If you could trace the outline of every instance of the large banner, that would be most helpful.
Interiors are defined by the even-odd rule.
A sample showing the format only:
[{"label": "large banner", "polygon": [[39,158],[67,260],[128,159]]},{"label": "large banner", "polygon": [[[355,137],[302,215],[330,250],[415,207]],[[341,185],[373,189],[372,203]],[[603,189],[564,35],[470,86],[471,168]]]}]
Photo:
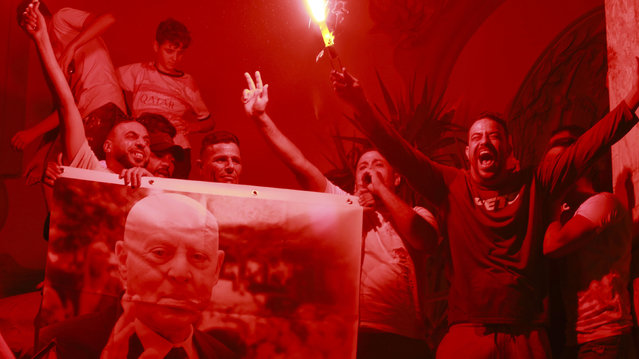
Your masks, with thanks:
[{"label": "large banner", "polygon": [[209,356],[205,350],[229,350],[239,358],[354,358],[358,318],[358,288],[360,271],[362,211],[354,197],[269,188],[153,178],[146,178],[141,188],[135,189],[122,185],[115,175],[65,167],[63,177],[56,182],[50,222],[50,239],[42,306],[39,318],[40,347],[47,346],[60,357],[77,355],[74,351],[93,351],[104,357],[127,357],[136,345],[148,351],[151,334],[177,341],[187,338],[186,350],[197,350],[200,358]]}]

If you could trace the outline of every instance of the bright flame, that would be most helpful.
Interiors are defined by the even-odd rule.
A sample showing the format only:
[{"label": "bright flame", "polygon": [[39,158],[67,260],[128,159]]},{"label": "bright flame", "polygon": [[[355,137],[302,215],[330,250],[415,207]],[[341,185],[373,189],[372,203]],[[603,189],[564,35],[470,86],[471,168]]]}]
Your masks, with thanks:
[{"label": "bright flame", "polygon": [[326,19],[327,12],[326,10],[328,2],[327,0],[306,0],[311,13],[313,17],[316,22],[324,22]]},{"label": "bright flame", "polygon": [[325,21],[321,21],[323,22],[319,22],[319,25],[323,39],[325,46],[328,47],[334,45],[334,35],[329,30],[327,26]]}]

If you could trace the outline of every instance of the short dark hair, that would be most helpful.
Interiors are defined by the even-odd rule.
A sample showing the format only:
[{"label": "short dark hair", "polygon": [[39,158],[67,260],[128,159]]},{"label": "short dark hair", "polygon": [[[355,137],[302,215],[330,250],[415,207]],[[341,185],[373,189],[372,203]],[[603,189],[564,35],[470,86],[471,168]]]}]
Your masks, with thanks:
[{"label": "short dark hair", "polygon": [[163,43],[168,42],[177,45],[181,45],[184,50],[189,47],[191,41],[191,37],[190,33],[187,28],[184,24],[172,18],[168,18],[160,23],[157,28],[156,33],[156,40],[159,46],[163,44]]},{"label": "short dark hair", "polygon": [[136,120],[144,125],[149,133],[160,132],[169,134],[171,138],[175,137],[177,132],[175,127],[169,122],[167,118],[159,114],[145,112],[139,116]]},{"label": "short dark hair", "polygon": [[115,135],[115,131],[120,125],[128,123],[138,123],[143,126],[145,126],[136,120],[129,118],[128,119],[115,123],[111,128],[108,133],[106,139],[111,140],[112,140]]},{"label": "short dark hair", "polygon": [[482,119],[489,119],[497,123],[502,127],[505,132],[506,137],[510,136],[509,135],[509,132],[507,123],[502,114],[495,112],[483,112],[478,116],[476,118],[471,125],[478,121]]},{"label": "short dark hair", "polygon": [[[548,148],[551,148],[559,146],[566,147],[576,142],[577,138],[585,132],[585,128],[575,125],[567,125],[565,126],[561,126],[554,130],[551,134],[550,140],[549,141]],[[559,136],[560,134],[565,132],[566,134]]]},{"label": "short dark hair", "polygon": [[235,143],[239,148],[240,142],[236,135],[230,132],[222,130],[218,130],[220,131],[215,131],[205,136],[202,141],[200,152],[200,158],[202,158],[207,148],[215,144],[220,143]]},{"label": "short dark hair", "polygon": [[[26,10],[29,4],[31,4],[33,0],[23,0],[17,5],[16,10],[16,17],[18,24],[20,24],[22,19],[22,15]],[[43,1],[40,1],[39,9],[45,18],[51,18],[52,14],[46,5]]]}]

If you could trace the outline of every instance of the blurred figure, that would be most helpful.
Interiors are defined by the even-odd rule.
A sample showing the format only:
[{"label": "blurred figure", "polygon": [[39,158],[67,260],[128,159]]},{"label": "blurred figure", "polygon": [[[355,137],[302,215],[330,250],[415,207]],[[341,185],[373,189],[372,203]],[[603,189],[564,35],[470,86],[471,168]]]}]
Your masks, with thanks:
[{"label": "blurred figure", "polygon": [[[409,247],[418,251],[431,250],[438,246],[439,240],[437,223],[431,213],[421,207],[410,208],[395,192],[402,179],[377,150],[368,149],[359,157],[355,172],[355,194],[359,196],[359,202],[366,209],[363,226],[363,253],[360,289],[360,325],[358,335],[357,358],[425,358],[432,357],[425,339],[426,333],[424,310],[426,304],[422,302],[417,286],[417,275]],[[263,85],[260,73],[255,72],[255,81],[245,72],[248,87],[243,94],[245,112],[255,123],[269,145],[280,159],[292,170],[301,186],[306,190],[345,195],[347,193],[329,181],[316,166],[306,159],[299,149],[279,130],[265,111],[268,103],[268,85]]]},{"label": "blurred figure", "polygon": [[[552,258],[559,258],[559,285],[566,315],[566,344],[562,358],[631,358],[632,341],[630,332],[632,328],[631,303],[629,291],[632,238],[632,218],[621,202],[611,193],[595,191],[591,177],[596,174],[592,169],[576,182],[552,210],[556,217],[546,231],[544,242],[544,254]],[[557,130],[551,138],[549,148],[545,156],[549,159],[559,155],[575,142],[583,130],[571,127]]]},{"label": "blurred figure", "polygon": [[147,168],[155,177],[174,178],[174,174],[177,163],[184,161],[184,151],[181,147],[176,145],[173,140],[176,134],[176,131],[172,124],[162,115],[148,113],[144,113],[136,120],[144,125],[149,133],[151,154]]},{"label": "blurred figure", "polygon": [[197,161],[201,178],[206,181],[215,182],[238,184],[242,170],[242,165],[239,139],[232,133],[225,131],[216,131],[204,137],[200,152],[200,160]]},{"label": "blurred figure", "polygon": [[100,311],[114,304],[114,301],[121,292],[121,284],[116,272],[116,259],[112,252],[104,242],[98,241],[90,244],[86,250],[84,262],[82,285],[78,302],[78,315]]},{"label": "blurred figure", "polygon": [[208,132],[214,128],[214,122],[202,98],[193,78],[180,69],[182,58],[191,41],[191,36],[185,25],[175,19],[169,18],[159,24],[156,31],[156,36],[153,46],[155,54],[154,61],[127,65],[118,68],[121,86],[125,93],[132,112],[132,117],[137,117],[146,112],[159,114],[167,118],[176,129],[175,143],[184,149],[185,162],[177,168],[175,175],[178,178],[188,178],[191,166],[191,145],[188,138],[189,133]]}]

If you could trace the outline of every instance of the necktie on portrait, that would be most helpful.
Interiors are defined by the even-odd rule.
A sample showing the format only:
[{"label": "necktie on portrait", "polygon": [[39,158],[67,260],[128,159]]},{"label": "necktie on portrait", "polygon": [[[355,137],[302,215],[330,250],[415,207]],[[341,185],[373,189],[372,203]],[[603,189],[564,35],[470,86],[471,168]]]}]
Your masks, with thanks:
[{"label": "necktie on portrait", "polygon": [[164,358],[165,359],[187,359],[188,357],[187,353],[183,347],[173,347],[169,352]]}]

